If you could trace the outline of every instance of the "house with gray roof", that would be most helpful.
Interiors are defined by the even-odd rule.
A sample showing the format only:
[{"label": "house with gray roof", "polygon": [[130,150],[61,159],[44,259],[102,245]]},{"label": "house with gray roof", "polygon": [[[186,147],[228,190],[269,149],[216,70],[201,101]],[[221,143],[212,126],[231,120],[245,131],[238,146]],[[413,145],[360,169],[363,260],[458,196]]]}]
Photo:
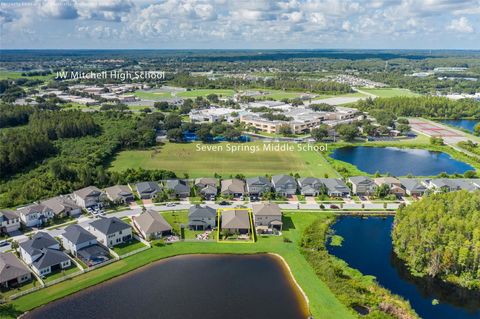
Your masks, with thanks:
[{"label": "house with gray roof", "polygon": [[231,234],[250,234],[250,220],[249,213],[247,209],[233,209],[229,210],[223,210],[221,213],[221,230],[226,231]]},{"label": "house with gray roof", "polygon": [[435,179],[430,179],[424,180],[424,184],[427,188],[432,190],[435,192],[449,192],[453,191],[460,190],[460,188],[456,180],[452,179],[442,178],[433,178]]},{"label": "house with gray roof", "polygon": [[171,226],[160,213],[154,210],[147,210],[147,211],[133,218],[133,223],[144,239],[149,240],[163,237],[171,234],[172,228]]},{"label": "house with gray roof", "polygon": [[203,198],[207,200],[214,200],[218,193],[218,187],[217,189],[218,181],[216,178],[197,178],[195,181],[195,187],[198,195]]},{"label": "house with gray roof", "polygon": [[209,206],[202,206],[197,204],[190,207],[188,217],[188,225],[190,229],[197,230],[202,230],[211,229],[215,228],[217,220],[217,210]]},{"label": "house with gray roof", "polygon": [[298,184],[300,189],[300,193],[305,196],[318,196],[323,186],[323,185],[320,180],[320,179],[313,177],[306,177],[298,179]]},{"label": "house with gray roof", "polygon": [[135,199],[132,191],[128,185],[116,185],[106,188],[105,187],[105,192],[108,199],[112,202],[118,204],[127,204],[134,201]]},{"label": "house with gray roof", "polygon": [[102,196],[105,194],[101,190],[94,186],[90,186],[74,191],[72,194],[76,204],[83,208],[96,207],[102,207]]},{"label": "house with gray roof", "polygon": [[30,227],[38,227],[54,217],[54,214],[51,208],[41,204],[33,204],[19,209],[15,212],[19,215],[21,221],[25,226]]},{"label": "house with gray roof", "polygon": [[402,187],[406,190],[406,194],[411,196],[418,197],[423,196],[427,190],[427,188],[421,180],[412,178],[399,178],[400,183],[401,181]]},{"label": "house with gray roof", "polygon": [[186,198],[190,196],[190,187],[188,183],[188,181],[179,179],[173,179],[171,180],[167,180],[165,183],[165,189],[170,196],[170,197],[177,198]]},{"label": "house with gray roof", "polygon": [[326,186],[328,196],[333,197],[348,197],[352,194],[350,189],[342,179],[334,178],[320,178],[321,183]]},{"label": "house with gray roof", "polygon": [[0,210],[0,233],[7,234],[16,231],[20,228],[20,219],[19,215],[15,212],[10,210]]},{"label": "house with gray roof", "polygon": [[282,220],[282,213],[280,209],[278,204],[272,203],[257,203],[252,205],[252,209],[255,227],[259,231],[261,232],[275,229],[282,230],[283,223]]},{"label": "house with gray roof", "polygon": [[354,194],[361,196],[369,196],[374,194],[377,187],[377,186],[374,181],[370,178],[366,176],[353,176],[348,179],[352,186],[352,190]]},{"label": "house with gray roof", "polygon": [[71,260],[64,252],[60,250],[60,244],[52,237],[48,233],[42,232],[38,232],[31,239],[19,244],[20,255],[23,261],[29,265],[30,265],[34,272],[41,276],[44,276],[59,270],[69,268],[71,265]]},{"label": "house with gray roof", "polygon": [[271,192],[272,188],[272,184],[271,183],[267,178],[262,176],[258,176],[258,177],[247,178],[246,181],[246,190],[251,199],[257,199],[266,193]]},{"label": "house with gray roof", "polygon": [[225,196],[242,197],[245,193],[245,182],[239,179],[228,179],[226,180],[222,180],[221,183],[221,194]]},{"label": "house with gray roof", "polygon": [[161,192],[160,186],[155,182],[141,182],[137,184],[136,183],[136,188],[138,195],[140,199],[152,199],[156,197],[157,197],[157,193]]},{"label": "house with gray roof", "polygon": [[4,289],[14,288],[19,286],[24,283],[31,280],[31,273],[27,266],[20,261],[11,251],[7,253],[0,253],[0,286]]},{"label": "house with gray roof", "polygon": [[480,189],[480,185],[478,185],[476,184],[474,179],[455,179],[455,183],[457,184],[459,190],[475,191]]},{"label": "house with gray roof", "polygon": [[101,218],[91,222],[87,228],[88,231],[93,234],[97,238],[98,242],[106,246],[111,247],[130,241],[133,238],[132,233],[132,227],[127,223],[123,221],[116,217],[107,217],[105,218]]},{"label": "house with gray roof", "polygon": [[296,194],[297,188],[297,183],[294,177],[293,177],[289,175],[274,175],[276,176],[272,176],[272,185],[274,189],[276,194],[280,196],[288,197]]},{"label": "house with gray roof", "polygon": [[97,238],[92,234],[79,225],[75,224],[66,227],[64,233],[60,237],[63,246],[65,250],[70,251],[73,255],[77,255],[78,250],[97,244]]},{"label": "house with gray roof", "polygon": [[55,216],[60,217],[73,216],[77,216],[81,214],[81,207],[75,203],[76,202],[67,196],[57,196],[40,202],[40,204],[45,206],[51,209]]}]

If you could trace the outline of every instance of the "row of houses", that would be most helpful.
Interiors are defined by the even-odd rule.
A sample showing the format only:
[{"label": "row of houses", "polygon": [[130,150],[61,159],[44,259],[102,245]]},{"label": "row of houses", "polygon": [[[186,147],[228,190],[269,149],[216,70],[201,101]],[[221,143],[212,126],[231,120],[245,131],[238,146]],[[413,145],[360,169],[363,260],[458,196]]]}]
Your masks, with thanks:
[{"label": "row of houses", "polygon": [[391,194],[402,196],[407,195],[417,197],[423,196],[426,192],[448,192],[461,190],[474,191],[480,189],[480,179],[465,179],[461,178],[457,179],[437,178],[430,179],[426,178],[403,178],[387,177],[371,178],[363,176],[355,176],[348,179],[352,186],[352,191],[354,194],[367,196],[374,194],[377,188],[382,185],[388,185]]},{"label": "row of houses", "polygon": [[[436,192],[443,191],[465,190],[472,191],[480,188],[480,179],[456,179],[436,178],[430,179],[385,177],[373,178],[365,176],[355,176],[347,179],[306,177],[297,179],[289,175],[276,175],[269,178],[262,176],[240,179],[227,179],[221,180],[214,178],[198,178],[194,180],[193,186],[197,195],[207,200],[214,200],[219,194],[224,197],[243,198],[247,196],[254,201],[269,192],[274,192],[277,196],[288,197],[297,194],[308,196],[317,196],[321,194],[326,194],[331,197],[348,197],[354,195],[368,196],[374,194],[377,187],[385,184],[389,186],[390,193],[399,196],[422,196],[428,191]],[[27,227],[36,227],[55,217],[78,216],[83,209],[101,207],[106,200],[119,204],[125,204],[135,200],[134,191],[127,185],[116,185],[101,190],[94,186],[85,187],[70,194],[58,196],[23,207],[15,211],[9,210],[0,210],[0,230],[4,233],[10,233],[19,229],[21,224]],[[165,192],[172,198],[186,198],[191,195],[192,191],[189,180],[173,179],[165,181],[162,185],[153,181],[142,182],[135,185],[136,193],[140,199],[154,199],[160,192]]]}]

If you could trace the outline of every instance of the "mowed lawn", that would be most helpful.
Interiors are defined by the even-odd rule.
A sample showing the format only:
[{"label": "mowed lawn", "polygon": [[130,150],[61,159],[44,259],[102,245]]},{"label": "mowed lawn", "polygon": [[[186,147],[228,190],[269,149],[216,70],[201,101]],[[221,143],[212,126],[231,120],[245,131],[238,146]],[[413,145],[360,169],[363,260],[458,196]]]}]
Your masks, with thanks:
[{"label": "mowed lawn", "polygon": [[[297,173],[303,176],[310,176],[323,177],[326,173],[330,177],[338,176],[337,172],[332,168],[321,154],[312,150],[298,151],[297,144],[289,144],[296,149],[292,151],[283,151],[263,150],[263,143],[256,142],[248,143],[225,143],[211,144],[221,150],[212,150],[200,151],[196,148],[206,144],[196,143],[181,144],[167,143],[157,152],[153,150],[141,150],[123,151],[118,154],[111,165],[111,170],[122,171],[129,168],[162,169],[174,171],[179,177],[186,173],[191,177],[204,177],[212,176],[216,173],[226,177],[231,175],[242,174],[246,176],[263,176],[267,174],[282,174]],[[232,152],[227,149],[228,145],[236,147],[260,149],[254,152],[244,149]],[[269,143],[273,145],[280,143]]]},{"label": "mowed lawn", "polygon": [[189,91],[179,92],[175,94],[178,97],[196,98],[197,97],[205,97],[211,94],[217,94],[215,95],[226,97],[230,97],[234,95],[236,91],[229,89],[193,89]]},{"label": "mowed lawn", "polygon": [[395,88],[383,88],[375,89],[361,88],[361,90],[375,95],[379,97],[384,97],[386,98],[400,96],[404,96],[408,97],[419,96],[419,94],[413,92],[407,89]]},{"label": "mowed lawn", "polygon": [[138,98],[149,100],[153,100],[172,97],[171,93],[169,92],[149,92],[141,91],[138,91],[134,92],[135,96],[140,97]]}]

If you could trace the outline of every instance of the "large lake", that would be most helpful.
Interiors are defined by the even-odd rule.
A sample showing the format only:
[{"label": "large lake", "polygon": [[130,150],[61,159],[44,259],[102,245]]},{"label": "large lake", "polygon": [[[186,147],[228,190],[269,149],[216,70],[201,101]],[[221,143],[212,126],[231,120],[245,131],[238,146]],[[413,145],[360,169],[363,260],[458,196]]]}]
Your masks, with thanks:
[{"label": "large lake", "polygon": [[[394,217],[364,219],[356,217],[341,217],[332,227],[337,235],[345,237],[341,247],[328,246],[330,253],[344,260],[352,267],[357,269],[366,275],[372,275],[376,277],[378,282],[384,287],[408,300],[417,313],[424,319],[480,319],[480,294],[474,295],[464,289],[456,289],[439,281],[416,278],[411,276],[401,261],[397,259],[392,249],[391,232]],[[433,298],[439,300],[439,305],[432,305]]]},{"label": "large lake", "polygon": [[263,319],[267,318],[306,319],[309,315],[306,303],[282,263],[276,256],[264,255],[193,255],[173,257],[153,264],[46,305],[26,314],[24,318],[75,319],[112,318],[119,319],[126,318],[211,319],[223,318],[236,319],[253,318]]},{"label": "large lake", "polygon": [[448,125],[449,125],[457,127],[473,132],[474,128],[479,122],[478,120],[473,120],[462,119],[458,120],[445,120],[439,121]]},{"label": "large lake", "polygon": [[372,147],[356,146],[354,147],[344,147],[335,149],[331,156],[332,158],[352,164],[356,166],[361,170],[368,173],[373,174],[377,172],[384,174],[389,173],[396,176],[405,176],[409,174],[420,176],[430,176],[437,175],[443,172],[450,174],[459,173],[461,174],[469,170],[474,170],[473,167],[465,163],[454,159],[448,154],[441,152],[436,152],[419,149],[406,149],[391,147]]}]

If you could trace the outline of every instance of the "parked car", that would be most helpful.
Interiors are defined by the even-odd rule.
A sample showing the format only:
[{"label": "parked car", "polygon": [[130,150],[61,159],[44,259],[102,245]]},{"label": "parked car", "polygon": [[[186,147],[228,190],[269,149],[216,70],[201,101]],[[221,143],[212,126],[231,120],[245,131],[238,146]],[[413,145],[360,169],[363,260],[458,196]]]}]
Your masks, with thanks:
[{"label": "parked car", "polygon": [[0,241],[0,247],[4,247],[9,245],[10,243],[8,241],[4,240],[2,241]]},{"label": "parked car", "polygon": [[218,204],[224,206],[226,205],[230,205],[230,203],[226,201],[223,201]]},{"label": "parked car", "polygon": [[340,208],[336,205],[330,205],[330,209],[338,209]]},{"label": "parked car", "polygon": [[169,207],[173,207],[177,205],[174,203],[167,203],[166,206]]}]

